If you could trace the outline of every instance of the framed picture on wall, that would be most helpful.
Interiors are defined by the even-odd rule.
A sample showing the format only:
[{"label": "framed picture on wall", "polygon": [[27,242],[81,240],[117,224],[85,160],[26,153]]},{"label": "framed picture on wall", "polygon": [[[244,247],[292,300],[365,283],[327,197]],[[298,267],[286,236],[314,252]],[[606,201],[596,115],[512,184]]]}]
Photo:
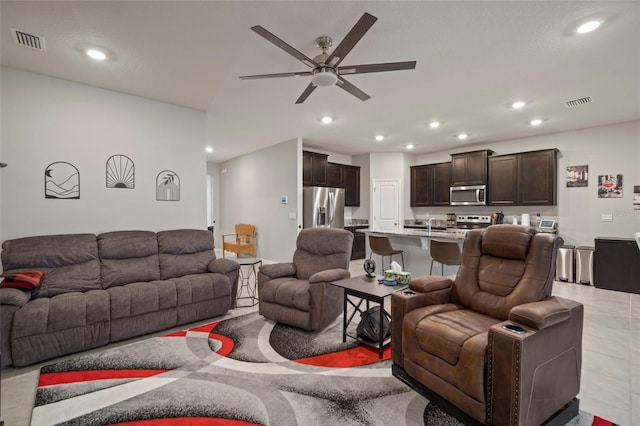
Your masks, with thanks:
[{"label": "framed picture on wall", "polygon": [[568,166],[566,169],[566,187],[588,187],[588,165],[580,165],[578,166]]},{"label": "framed picture on wall", "polygon": [[45,169],[44,177],[45,199],[80,199],[80,174],[78,170],[73,164],[66,162],[55,162],[48,165]]},{"label": "framed picture on wall", "polygon": [[623,174],[609,174],[607,175],[598,175],[598,198],[622,198],[623,194]]},{"label": "framed picture on wall", "polygon": [[634,190],[633,205],[633,209],[636,210],[640,210],[640,185],[634,185]]}]

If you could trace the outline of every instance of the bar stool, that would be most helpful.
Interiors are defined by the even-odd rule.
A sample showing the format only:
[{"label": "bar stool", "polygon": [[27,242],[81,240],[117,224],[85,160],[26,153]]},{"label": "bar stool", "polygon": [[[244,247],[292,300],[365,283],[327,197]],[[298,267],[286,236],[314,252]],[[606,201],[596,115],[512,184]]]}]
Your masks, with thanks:
[{"label": "bar stool", "polygon": [[434,239],[430,239],[430,244],[431,262],[429,275],[432,275],[433,263],[435,261],[441,264],[441,275],[444,275],[444,265],[461,265],[461,251],[457,241],[446,241]]},{"label": "bar stool", "polygon": [[384,264],[384,257],[387,256],[389,257],[389,264],[391,263],[393,254],[394,255],[400,254],[401,256],[402,267],[404,271],[404,267],[403,250],[399,250],[393,249],[389,240],[387,237],[369,235],[369,243],[371,251],[369,258],[370,260],[374,253],[381,256],[382,260],[382,271],[385,271]]}]

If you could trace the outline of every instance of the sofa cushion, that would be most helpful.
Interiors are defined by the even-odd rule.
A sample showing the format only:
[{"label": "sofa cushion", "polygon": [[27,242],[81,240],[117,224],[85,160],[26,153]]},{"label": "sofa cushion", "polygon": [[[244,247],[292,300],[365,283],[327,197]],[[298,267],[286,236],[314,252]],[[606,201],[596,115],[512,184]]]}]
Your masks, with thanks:
[{"label": "sofa cushion", "polygon": [[34,298],[52,297],[60,294],[79,291],[84,292],[100,288],[100,267],[98,256],[97,240],[94,234],[68,234],[66,235],[57,235],[30,237],[8,240],[3,243],[2,260],[4,272],[9,273],[14,273],[26,270],[39,270],[45,274],[41,284],[33,293]]},{"label": "sofa cushion", "polygon": [[15,312],[12,326],[11,343],[14,364],[19,367],[53,357],[88,349],[106,344],[109,340],[109,296],[104,290],[92,290],[84,293],[72,292],[49,298],[39,298],[31,301]]},{"label": "sofa cushion", "polygon": [[119,231],[100,234],[97,238],[101,266],[102,288],[106,289],[113,286],[117,286],[135,282],[146,282],[160,279],[160,271],[158,255],[158,244],[156,234],[149,231]]},{"label": "sofa cushion", "polygon": [[177,307],[177,292],[175,283],[171,281],[152,281],[150,282],[138,282],[109,288],[107,291],[110,297],[110,303],[111,319],[117,319],[131,317]]},{"label": "sofa cushion", "polygon": [[282,306],[295,308],[307,312],[311,311],[310,285],[308,281],[303,279],[298,279],[291,277],[284,277],[271,280],[268,286],[262,286],[260,295],[262,301]]},{"label": "sofa cushion", "polygon": [[208,230],[185,229],[183,230],[162,231],[157,234],[159,254],[160,274],[163,280],[179,277],[190,274],[208,273],[207,268],[210,262],[215,259],[213,235]]},{"label": "sofa cushion", "polygon": [[195,274],[171,279],[170,281],[175,283],[177,294],[177,305],[182,306],[194,303],[226,297],[230,297],[232,284],[227,276],[215,273],[208,273],[204,274]]}]

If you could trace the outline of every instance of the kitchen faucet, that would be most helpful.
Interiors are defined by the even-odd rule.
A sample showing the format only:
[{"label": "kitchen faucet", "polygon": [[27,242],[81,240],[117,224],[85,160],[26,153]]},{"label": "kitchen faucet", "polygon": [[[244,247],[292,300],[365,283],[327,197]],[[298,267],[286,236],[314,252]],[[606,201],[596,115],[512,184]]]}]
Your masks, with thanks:
[{"label": "kitchen faucet", "polygon": [[430,217],[427,222],[427,228],[428,236],[431,236],[432,222],[433,219],[435,219],[435,217]]}]

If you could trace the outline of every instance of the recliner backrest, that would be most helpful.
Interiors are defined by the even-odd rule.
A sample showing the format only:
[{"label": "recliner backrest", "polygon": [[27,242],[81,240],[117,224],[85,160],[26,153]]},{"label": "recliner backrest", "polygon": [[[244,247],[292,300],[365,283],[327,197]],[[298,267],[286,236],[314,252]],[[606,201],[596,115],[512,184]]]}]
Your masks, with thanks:
[{"label": "recliner backrest", "polygon": [[327,228],[306,228],[299,233],[296,243],[297,247],[293,257],[293,262],[296,267],[296,277],[299,279],[308,279],[314,274],[318,272],[330,269],[349,269],[353,238],[353,234],[343,229]]},{"label": "recliner backrest", "polygon": [[534,229],[526,226],[508,225],[495,225],[483,230],[475,230],[468,233],[463,247],[462,260],[452,291],[452,301],[468,308],[505,321],[512,307],[522,304],[546,299],[551,295],[557,250],[563,240],[553,234],[539,233]]}]

